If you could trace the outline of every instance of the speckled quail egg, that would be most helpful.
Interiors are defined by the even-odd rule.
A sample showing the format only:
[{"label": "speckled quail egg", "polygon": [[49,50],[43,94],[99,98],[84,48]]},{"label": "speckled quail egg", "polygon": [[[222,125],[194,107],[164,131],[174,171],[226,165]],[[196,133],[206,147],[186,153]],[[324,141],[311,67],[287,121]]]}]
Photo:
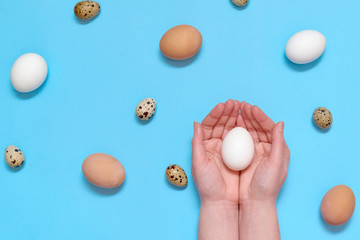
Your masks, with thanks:
[{"label": "speckled quail egg", "polygon": [[171,183],[179,187],[184,187],[187,185],[188,181],[187,176],[184,170],[179,166],[175,164],[168,166],[165,173],[166,175],[167,180]]},{"label": "speckled quail egg", "polygon": [[330,111],[327,108],[323,107],[319,107],[315,109],[313,113],[313,120],[316,126],[320,127],[318,128],[326,129],[330,127],[332,123],[332,115]]},{"label": "speckled quail egg", "polygon": [[143,99],[137,106],[136,109],[136,113],[137,117],[141,120],[147,120],[151,118],[155,112],[156,108],[156,101],[152,98],[145,98],[147,99]]},{"label": "speckled quail egg", "polygon": [[18,167],[22,166],[25,160],[25,157],[21,150],[18,147],[11,145],[7,147],[5,151],[5,160],[10,167]]},{"label": "speckled quail egg", "polygon": [[238,6],[243,6],[247,5],[249,0],[232,0],[233,3]]},{"label": "speckled quail egg", "polygon": [[81,1],[77,3],[74,8],[74,12],[77,17],[83,20],[88,20],[95,17],[99,14],[100,10],[100,6],[97,2],[93,1]]}]

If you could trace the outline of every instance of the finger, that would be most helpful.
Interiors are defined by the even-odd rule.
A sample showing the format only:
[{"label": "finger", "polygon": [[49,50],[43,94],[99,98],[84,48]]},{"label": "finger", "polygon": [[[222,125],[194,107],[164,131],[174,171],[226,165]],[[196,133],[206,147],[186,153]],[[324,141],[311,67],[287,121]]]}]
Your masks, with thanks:
[{"label": "finger", "polygon": [[205,154],[204,139],[204,133],[202,127],[198,122],[194,122],[194,133],[192,141],[192,160],[194,165],[201,164],[202,161],[204,161],[205,157],[204,157],[206,153]]},{"label": "finger", "polygon": [[237,118],[236,125],[237,127],[241,127],[246,129],[246,127],[245,123],[241,114],[239,114]]},{"label": "finger", "polygon": [[241,112],[241,107],[244,102],[241,102],[240,104],[240,108],[236,123],[236,126],[239,127],[246,128],[246,126],[243,118]]},{"label": "finger", "polygon": [[272,136],[272,131],[275,126],[275,125],[274,121],[265,114],[259,107],[255,106],[253,106],[252,109],[252,113],[254,117],[254,118],[259,124],[264,131],[268,138],[269,142],[271,142]]},{"label": "finger", "polygon": [[240,106],[240,102],[236,100],[234,103],[234,105],[233,109],[225,126],[222,136],[223,139],[228,133],[230,131],[235,127],[239,113]]},{"label": "finger", "polygon": [[275,166],[280,166],[284,164],[288,164],[289,158],[290,157],[287,146],[285,141],[283,132],[284,128],[284,122],[278,122],[273,129],[272,136],[272,145],[269,159],[271,163],[277,165]]},{"label": "finger", "polygon": [[254,128],[258,136],[260,142],[264,142],[267,143],[271,141],[271,139],[269,140],[265,132],[260,125],[255,119],[252,112],[253,106],[249,106],[251,107],[245,107],[245,113],[247,117],[251,123],[251,124]]},{"label": "finger", "polygon": [[255,142],[259,142],[259,138],[256,130],[252,124],[250,119],[249,118],[249,112],[251,115],[251,105],[247,103],[245,103],[241,105],[241,114],[244,120],[244,122],[246,126],[247,131],[249,132],[252,137],[254,141]]},{"label": "finger", "polygon": [[212,138],[221,138],[222,135],[224,131],[225,126],[231,114],[234,107],[234,101],[232,100],[228,100],[225,104],[225,108],[223,113],[219,120],[213,129],[212,136]]},{"label": "finger", "polygon": [[224,103],[219,103],[218,105],[214,107],[211,111],[204,119],[201,123],[204,135],[204,140],[206,140],[210,139],[212,135],[213,127],[215,126],[219,119],[222,115],[224,111],[225,106]]}]

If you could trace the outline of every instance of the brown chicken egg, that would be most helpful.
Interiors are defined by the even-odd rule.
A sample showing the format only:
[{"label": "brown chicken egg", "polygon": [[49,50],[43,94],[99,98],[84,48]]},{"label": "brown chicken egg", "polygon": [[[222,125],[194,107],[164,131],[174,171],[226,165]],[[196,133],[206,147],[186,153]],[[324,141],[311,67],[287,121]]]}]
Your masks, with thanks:
[{"label": "brown chicken egg", "polygon": [[189,25],[178,25],[168,30],[162,37],[160,41],[160,49],[163,54],[167,57],[176,60],[182,60],[187,59],[193,56],[200,50],[202,43],[202,36],[200,32],[194,27]]},{"label": "brown chicken egg", "polygon": [[322,200],[321,205],[321,214],[325,222],[331,225],[339,225],[343,224],[349,220],[352,216],[355,208],[355,197],[352,189],[347,186],[343,185],[338,185],[329,190],[325,195]]},{"label": "brown chicken egg", "polygon": [[89,155],[84,161],[82,166],[82,170],[84,175],[88,181],[95,185],[99,187],[106,188],[114,188],[120,186],[124,182],[126,175],[125,170],[123,166],[117,159],[110,155],[103,153],[94,153],[96,154]]}]

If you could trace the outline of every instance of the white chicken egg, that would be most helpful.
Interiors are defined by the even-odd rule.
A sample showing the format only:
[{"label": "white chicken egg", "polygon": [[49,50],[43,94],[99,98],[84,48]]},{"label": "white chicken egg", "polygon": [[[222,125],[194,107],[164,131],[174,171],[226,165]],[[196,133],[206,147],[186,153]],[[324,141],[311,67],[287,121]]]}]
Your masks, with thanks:
[{"label": "white chicken egg", "polygon": [[297,64],[306,64],[311,62],[315,60],[320,57],[323,53],[325,49],[326,45],[326,39],[324,35],[317,31],[313,30],[306,30],[295,33],[289,40],[286,45],[285,52],[288,59],[293,62]]},{"label": "white chicken egg", "polygon": [[223,141],[222,150],[222,155],[224,162],[230,169],[238,171],[242,170],[248,167],[252,160],[254,155],[254,143],[252,137],[246,129],[240,127],[236,127],[229,132],[226,136]]},{"label": "white chicken egg", "polygon": [[10,76],[12,84],[15,89],[20,92],[30,92],[36,89],[42,85],[45,80],[47,76],[48,70],[47,64],[43,57],[37,54],[33,53],[28,53],[19,57],[14,63],[11,69]]}]

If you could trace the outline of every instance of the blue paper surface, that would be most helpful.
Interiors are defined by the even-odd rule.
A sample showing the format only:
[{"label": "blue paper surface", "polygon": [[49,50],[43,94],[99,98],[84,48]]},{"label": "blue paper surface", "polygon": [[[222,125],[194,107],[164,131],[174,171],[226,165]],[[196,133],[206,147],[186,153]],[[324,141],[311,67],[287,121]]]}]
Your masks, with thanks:
[{"label": "blue paper surface", "polygon": [[[118,1],[101,0],[101,14],[90,23],[84,24],[77,20],[73,12],[76,1],[20,0],[2,0],[0,51],[0,149],[12,144],[22,148],[27,161],[20,171],[12,171],[3,160],[0,166],[0,239],[8,240],[31,239],[47,240],[68,239],[157,239],[196,239],[200,203],[191,174],[191,144],[193,120],[201,121],[216,104],[229,98],[243,100],[259,106],[275,121],[285,121],[285,136],[292,153],[288,177],[278,199],[278,212],[282,238],[292,240],[315,239],[359,239],[360,233],[358,208],[347,225],[339,227],[330,227],[322,221],[319,208],[323,196],[333,185],[344,184],[350,186],[358,197],[360,189],[359,134],[360,130],[359,87],[360,45],[359,16],[360,2],[355,0],[334,3],[323,0],[280,0],[276,1],[252,0],[246,8],[237,8],[228,0],[209,1],[189,0]],[[108,153],[120,160],[126,169],[127,177],[121,190],[103,190],[89,184],[82,175],[81,166],[86,156],[96,152]],[[189,24],[199,29],[203,37],[203,45],[198,55],[192,59],[178,62],[163,58],[158,46],[161,36],[170,28],[180,24]],[[33,93],[21,94],[13,90],[10,81],[10,67],[18,57],[27,52],[39,53],[47,61],[49,70],[48,78],[42,87]],[[305,29],[319,30],[327,39],[327,47],[323,56],[314,63],[302,66],[289,63],[284,54],[285,44],[291,35]],[[175,189],[166,182],[165,167],[174,163],[181,165],[189,176],[189,186],[183,190]],[[138,102],[147,97],[156,98],[158,108],[155,116],[147,125],[136,120],[135,109]],[[319,106],[327,107],[333,114],[333,125],[328,132],[319,131],[312,123],[312,111]]]}]

